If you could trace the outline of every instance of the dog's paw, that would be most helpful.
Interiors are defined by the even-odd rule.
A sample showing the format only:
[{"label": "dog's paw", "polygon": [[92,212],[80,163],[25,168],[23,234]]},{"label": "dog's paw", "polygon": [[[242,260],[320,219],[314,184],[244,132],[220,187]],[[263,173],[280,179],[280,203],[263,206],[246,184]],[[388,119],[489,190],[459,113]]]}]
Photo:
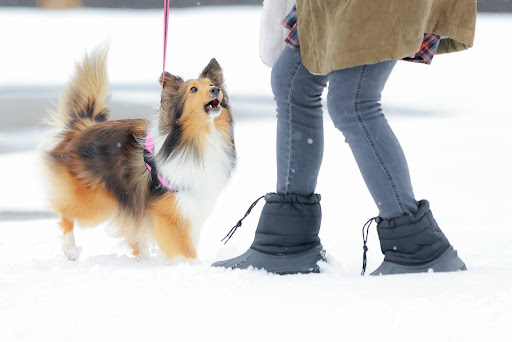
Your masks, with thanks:
[{"label": "dog's paw", "polygon": [[139,263],[144,263],[142,262],[147,261],[149,260],[149,256],[147,255],[139,254],[135,256],[136,261]]},{"label": "dog's paw", "polygon": [[197,265],[201,264],[200,260],[197,258],[189,258],[182,256],[176,256],[171,259],[167,259],[167,258],[164,259],[164,263],[171,266],[183,265],[186,264],[193,265]]},{"label": "dog's paw", "polygon": [[134,243],[130,244],[131,248],[132,248],[132,252],[135,257],[136,261],[140,263],[150,260],[150,256],[148,246],[142,243]]},{"label": "dog's paw", "polygon": [[74,246],[71,247],[65,250],[63,250],[64,253],[70,261],[74,261],[78,260],[82,251],[82,247]]}]

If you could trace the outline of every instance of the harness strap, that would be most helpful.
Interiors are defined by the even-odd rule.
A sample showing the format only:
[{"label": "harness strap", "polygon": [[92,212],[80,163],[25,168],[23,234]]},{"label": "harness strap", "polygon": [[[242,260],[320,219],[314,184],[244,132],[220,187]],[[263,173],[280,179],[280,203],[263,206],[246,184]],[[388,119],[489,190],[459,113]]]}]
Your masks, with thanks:
[{"label": "harness strap", "polygon": [[155,161],[153,156],[154,152],[154,141],[152,135],[149,130],[146,135],[143,157],[147,168],[150,171],[152,179],[151,190],[157,190],[161,185],[165,187],[168,191],[173,192],[179,191],[173,187],[158,174]]}]

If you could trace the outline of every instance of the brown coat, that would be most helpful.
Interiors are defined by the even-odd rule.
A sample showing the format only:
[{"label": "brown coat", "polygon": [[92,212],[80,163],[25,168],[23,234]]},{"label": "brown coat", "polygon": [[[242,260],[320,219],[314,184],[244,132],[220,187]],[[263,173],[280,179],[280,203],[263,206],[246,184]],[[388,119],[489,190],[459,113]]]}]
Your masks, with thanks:
[{"label": "brown coat", "polygon": [[392,59],[398,59],[415,54],[421,47],[424,33],[435,33],[447,38],[440,41],[438,54],[454,52],[467,49],[473,45],[477,6],[475,0],[297,0],[298,29],[302,60],[307,69],[316,74],[326,74],[334,70],[366,64],[371,64]]}]

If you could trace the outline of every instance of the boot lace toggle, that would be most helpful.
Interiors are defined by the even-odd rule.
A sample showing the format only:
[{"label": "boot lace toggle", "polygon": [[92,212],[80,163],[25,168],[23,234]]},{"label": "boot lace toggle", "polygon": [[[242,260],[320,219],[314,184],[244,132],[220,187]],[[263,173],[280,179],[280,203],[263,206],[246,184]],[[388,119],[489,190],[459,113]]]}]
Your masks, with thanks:
[{"label": "boot lace toggle", "polygon": [[[363,243],[363,262],[362,267],[361,276],[364,276],[366,270],[367,264],[367,253],[368,251],[367,242],[369,234],[369,229],[371,226],[372,222],[374,222],[378,225],[381,221],[382,220],[381,218],[377,216],[370,219],[364,224],[362,229]],[[366,234],[365,232],[366,229]]]}]

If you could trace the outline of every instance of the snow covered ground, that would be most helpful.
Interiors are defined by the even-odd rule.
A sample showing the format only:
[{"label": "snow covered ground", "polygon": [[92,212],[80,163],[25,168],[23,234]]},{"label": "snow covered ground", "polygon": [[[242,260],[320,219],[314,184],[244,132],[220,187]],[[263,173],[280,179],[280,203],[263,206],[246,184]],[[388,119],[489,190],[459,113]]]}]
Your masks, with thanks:
[{"label": "snow covered ground", "polygon": [[[84,248],[80,261],[69,262],[60,251],[60,235],[55,218],[30,219],[47,211],[35,143],[45,132],[28,129],[16,132],[0,126],[0,150],[14,150],[0,155],[2,174],[0,181],[0,270],[0,341],[117,341],[198,339],[263,341],[288,340],[346,341],[509,341],[512,310],[512,228],[509,217],[512,167],[510,161],[512,106],[510,101],[512,70],[505,57],[512,55],[512,46],[502,42],[512,31],[512,15],[480,15],[474,49],[456,55],[436,57],[431,67],[400,62],[387,85],[383,100],[386,114],[407,155],[417,198],[428,198],[437,220],[468,266],[468,272],[380,277],[359,277],[362,253],[361,226],[377,213],[349,150],[326,115],[326,148],[317,191],[321,194],[324,217],[321,235],[330,263],[322,265],[322,275],[275,276],[261,271],[231,271],[208,268],[212,261],[241,254],[250,244],[258,218],[258,207],[225,247],[219,241],[259,195],[274,189],[275,158],[274,145],[275,124],[269,84],[270,72],[258,59],[258,8],[201,8],[171,11],[168,70],[185,77],[195,78],[211,57],[216,57],[223,67],[238,119],[235,132],[240,164],[229,186],[221,195],[214,212],[203,228],[198,263],[168,266],[156,259],[139,265],[118,240],[107,235],[105,228],[76,230],[77,244]],[[0,28],[3,51],[0,55],[0,87],[62,87],[83,51],[110,37],[109,74],[113,86],[112,100],[138,104],[158,105],[158,87],[154,82],[161,68],[161,11],[96,10],[46,11],[1,9]],[[370,232],[369,271],[377,267],[382,259],[375,229]],[[147,86],[148,91],[132,91],[123,84]],[[23,220],[4,220],[19,212]],[[33,119],[38,120],[46,109],[42,108]]]}]

